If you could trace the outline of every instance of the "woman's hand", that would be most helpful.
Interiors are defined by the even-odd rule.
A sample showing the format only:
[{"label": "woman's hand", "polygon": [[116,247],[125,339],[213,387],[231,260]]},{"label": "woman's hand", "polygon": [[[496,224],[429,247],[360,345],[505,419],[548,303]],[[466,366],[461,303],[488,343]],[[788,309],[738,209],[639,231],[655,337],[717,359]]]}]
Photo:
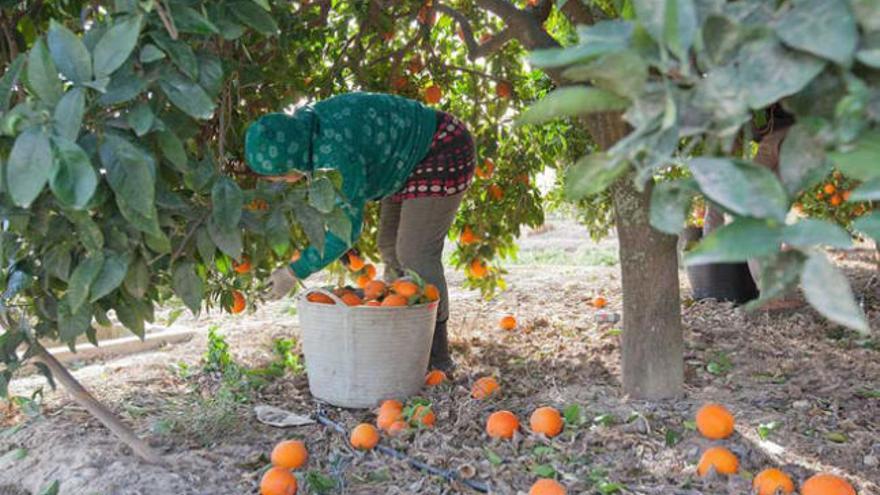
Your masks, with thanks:
[{"label": "woman's hand", "polygon": [[277,300],[286,296],[292,291],[298,280],[292,269],[288,266],[284,266],[274,271],[270,277],[271,284],[270,299]]}]

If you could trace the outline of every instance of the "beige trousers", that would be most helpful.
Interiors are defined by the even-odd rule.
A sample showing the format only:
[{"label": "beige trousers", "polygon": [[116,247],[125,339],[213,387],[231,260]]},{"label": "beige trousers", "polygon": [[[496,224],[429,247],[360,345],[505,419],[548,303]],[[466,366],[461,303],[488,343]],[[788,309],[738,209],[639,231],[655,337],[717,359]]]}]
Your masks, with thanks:
[{"label": "beige trousers", "polygon": [[413,270],[427,282],[437,286],[440,293],[440,300],[437,317],[437,322],[445,322],[449,315],[448,291],[442,261],[443,250],[445,241],[462,199],[463,193],[452,196],[415,198],[396,203],[386,199],[381,202],[378,239],[378,248],[386,268],[384,278],[388,281],[402,276],[406,269]]}]

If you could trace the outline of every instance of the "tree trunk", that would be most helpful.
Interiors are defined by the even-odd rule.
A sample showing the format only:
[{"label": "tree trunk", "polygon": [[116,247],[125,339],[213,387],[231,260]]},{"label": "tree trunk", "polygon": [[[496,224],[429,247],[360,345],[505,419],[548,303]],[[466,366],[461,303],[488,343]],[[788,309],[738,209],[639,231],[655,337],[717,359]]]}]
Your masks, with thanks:
[{"label": "tree trunk", "polygon": [[35,358],[47,366],[55,379],[66,389],[76,403],[85,409],[96,418],[115,435],[133,450],[135,454],[145,461],[154,464],[164,464],[162,457],[141,439],[111,411],[97,400],[70,374],[66,368],[39,343],[34,343]]},{"label": "tree trunk", "polygon": [[636,191],[630,176],[626,176],[614,186],[613,196],[619,245],[623,292],[622,376],[624,392],[633,398],[646,399],[663,399],[679,396],[682,392],[684,372],[683,347],[679,293],[679,275],[677,259],[677,238],[655,230],[649,225],[650,186],[643,192]]},{"label": "tree trunk", "polygon": [[[622,380],[624,392],[633,398],[646,399],[663,399],[679,396],[682,392],[684,371],[677,246],[677,238],[657,231],[649,224],[649,214],[651,187],[642,192],[637,191],[630,176],[626,176],[614,185],[612,195],[619,245],[623,294]],[[628,133],[629,129],[619,114],[597,114],[588,118],[587,125],[594,139],[601,149],[606,150]]]}]

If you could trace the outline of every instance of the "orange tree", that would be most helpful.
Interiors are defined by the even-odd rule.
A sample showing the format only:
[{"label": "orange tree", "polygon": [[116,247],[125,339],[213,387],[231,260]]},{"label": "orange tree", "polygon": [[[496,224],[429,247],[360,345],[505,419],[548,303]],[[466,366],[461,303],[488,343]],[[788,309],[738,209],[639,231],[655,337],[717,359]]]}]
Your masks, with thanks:
[{"label": "orange tree", "polygon": [[[348,233],[347,217],[336,206],[340,177],[319,172],[296,186],[268,185],[240,175],[243,132],[257,115],[347,90],[391,91],[433,101],[470,123],[480,150],[480,175],[469,195],[455,229],[473,232],[474,242],[461,242],[454,258],[460,266],[482,266],[498,254],[511,255],[521,224],[541,224],[543,213],[533,177],[544,167],[572,158],[585,148],[585,137],[566,122],[514,136],[511,125],[524,100],[537,98],[550,87],[545,77],[523,65],[522,52],[507,29],[481,9],[435,17],[432,9],[406,2],[349,4],[269,2],[262,0],[184,1],[119,1],[111,2],[19,2],[4,8],[0,20],[6,69],[0,82],[0,156],[2,163],[0,202],[3,290],[0,309],[0,392],[5,396],[10,378],[29,361],[69,389],[73,397],[147,460],[158,461],[156,454],[96,400],[40,344],[55,338],[74,348],[81,339],[96,340],[95,325],[110,325],[110,315],[141,337],[157,306],[176,295],[194,312],[218,306],[237,313],[259,294],[265,275],[307,241],[321,247],[326,232]],[[500,267],[492,266],[485,275],[471,268],[470,284],[488,293],[502,283]],[[375,211],[371,211],[361,248],[374,255]],[[560,17],[547,25],[567,36],[573,35],[572,26]],[[475,26],[489,36],[478,46],[473,31]],[[468,26],[460,39],[452,15]],[[476,58],[470,48],[483,46],[484,58]]]},{"label": "orange tree", "polygon": [[[844,275],[827,260],[821,246],[850,247],[851,236],[836,224],[818,218],[786,223],[787,213],[798,196],[805,193],[837,194],[823,180],[834,164],[844,176],[863,183],[836,204],[880,199],[880,154],[877,147],[880,118],[880,44],[880,10],[875,2],[860,0],[828,2],[822,0],[758,1],[633,0],[627,18],[600,22],[579,30],[579,42],[566,48],[536,51],[530,60],[578,85],[556,90],[522,116],[524,122],[538,123],[556,117],[621,112],[630,128],[607,152],[589,154],[570,167],[565,181],[569,197],[576,199],[606,190],[632,189],[650,196],[650,215],[641,207],[637,209],[657,231],[675,235],[682,229],[693,198],[699,194],[736,219],[706,238],[686,258],[689,263],[736,262],[757,258],[762,266],[760,305],[800,284],[808,302],[831,321],[867,333],[870,327]],[[750,147],[735,144],[747,136],[752,116],[777,101],[797,117],[782,146],[779,176],[751,162]],[[643,337],[626,326],[624,336],[624,379],[651,368],[636,363],[646,353]],[[880,237],[880,214],[875,212],[855,220],[853,227],[876,240]],[[652,177],[673,162],[686,168],[690,176],[655,185]],[[662,331],[667,349],[680,346],[681,335]]]},{"label": "orange tree", "polygon": [[74,348],[81,337],[96,341],[95,325],[109,325],[111,312],[126,327],[141,337],[157,306],[175,294],[196,314],[205,305],[242,311],[246,292],[259,289],[261,275],[291,255],[294,244],[306,239],[321,247],[326,232],[349,232],[347,216],[335,205],[341,181],[335,176],[317,172],[297,187],[239,184],[231,176],[241,152],[239,137],[246,122],[264,110],[248,103],[248,94],[260,94],[260,81],[244,77],[262,63],[255,55],[272,46],[280,30],[267,1],[157,1],[121,1],[109,2],[6,2],[2,15],[6,69],[0,83],[0,154],[2,165],[0,276],[4,287],[0,301],[0,391],[5,397],[9,380],[28,360],[69,389],[75,399],[149,461],[160,459],[71,377],[40,343],[55,338]]}]

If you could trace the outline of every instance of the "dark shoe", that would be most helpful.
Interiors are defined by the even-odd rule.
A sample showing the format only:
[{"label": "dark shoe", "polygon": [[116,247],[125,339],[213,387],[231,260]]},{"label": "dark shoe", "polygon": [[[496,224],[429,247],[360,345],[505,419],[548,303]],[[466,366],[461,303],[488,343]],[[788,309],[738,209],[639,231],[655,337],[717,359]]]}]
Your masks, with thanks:
[{"label": "dark shoe", "polygon": [[436,322],[433,338],[432,346],[430,354],[430,359],[429,370],[437,369],[445,372],[451,378],[451,373],[455,370],[455,365],[450,355],[448,346],[447,321]]}]

